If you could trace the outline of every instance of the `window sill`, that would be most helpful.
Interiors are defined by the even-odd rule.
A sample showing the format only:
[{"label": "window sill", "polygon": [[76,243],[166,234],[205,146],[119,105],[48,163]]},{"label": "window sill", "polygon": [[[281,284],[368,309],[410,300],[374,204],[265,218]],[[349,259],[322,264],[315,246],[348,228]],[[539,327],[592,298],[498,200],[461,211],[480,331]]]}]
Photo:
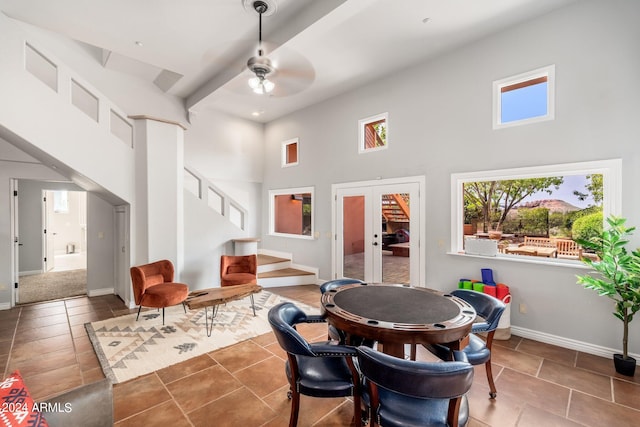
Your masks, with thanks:
[{"label": "window sill", "polygon": [[550,258],[535,257],[518,255],[511,255],[499,254],[495,256],[472,255],[459,252],[446,252],[450,255],[465,257],[485,259],[521,263],[535,264],[558,267],[580,269],[591,269],[588,266],[577,260]]}]

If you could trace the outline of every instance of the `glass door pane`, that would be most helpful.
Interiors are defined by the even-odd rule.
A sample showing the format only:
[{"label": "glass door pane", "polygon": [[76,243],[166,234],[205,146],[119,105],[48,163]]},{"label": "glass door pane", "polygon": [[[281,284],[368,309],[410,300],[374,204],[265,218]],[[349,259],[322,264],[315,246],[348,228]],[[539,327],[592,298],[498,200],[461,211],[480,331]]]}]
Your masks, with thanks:
[{"label": "glass door pane", "polygon": [[342,208],[343,212],[342,235],[343,269],[343,277],[365,280],[365,195],[357,195],[355,196],[346,196],[342,197]]},{"label": "glass door pane", "polygon": [[381,220],[380,229],[382,240],[381,264],[382,272],[382,282],[409,284],[410,280],[410,193],[382,193],[380,199],[380,216]]}]

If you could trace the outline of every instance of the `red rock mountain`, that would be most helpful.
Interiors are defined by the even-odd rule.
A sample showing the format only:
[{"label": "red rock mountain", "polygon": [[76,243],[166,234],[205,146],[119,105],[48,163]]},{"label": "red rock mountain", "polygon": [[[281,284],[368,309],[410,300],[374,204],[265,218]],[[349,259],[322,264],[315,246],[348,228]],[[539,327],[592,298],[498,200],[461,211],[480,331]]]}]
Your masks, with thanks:
[{"label": "red rock mountain", "polygon": [[515,208],[538,208],[540,207],[548,209],[550,213],[560,212],[564,213],[569,212],[580,210],[581,209],[563,200],[555,199],[544,199],[540,200],[532,201],[520,204]]}]

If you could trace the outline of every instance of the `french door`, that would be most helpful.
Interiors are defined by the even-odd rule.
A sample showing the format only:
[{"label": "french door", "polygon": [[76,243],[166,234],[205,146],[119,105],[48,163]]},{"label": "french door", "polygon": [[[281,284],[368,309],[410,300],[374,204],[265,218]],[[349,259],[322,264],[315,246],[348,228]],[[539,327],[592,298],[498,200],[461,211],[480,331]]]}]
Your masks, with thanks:
[{"label": "french door", "polygon": [[335,278],[347,277],[370,282],[421,284],[420,252],[421,220],[420,186],[418,182],[400,182],[386,184],[372,185],[340,186],[335,189],[335,225],[336,235],[334,252]]}]

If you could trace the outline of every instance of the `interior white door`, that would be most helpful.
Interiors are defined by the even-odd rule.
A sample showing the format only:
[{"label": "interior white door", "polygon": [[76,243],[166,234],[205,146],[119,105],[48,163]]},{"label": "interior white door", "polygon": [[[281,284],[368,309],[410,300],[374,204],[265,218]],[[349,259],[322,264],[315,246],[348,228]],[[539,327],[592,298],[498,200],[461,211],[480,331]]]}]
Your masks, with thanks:
[{"label": "interior white door", "polygon": [[13,291],[12,305],[19,302],[19,257],[21,244],[20,243],[19,233],[18,190],[18,181],[12,178],[11,183],[12,200],[11,207],[11,237],[13,242],[12,255],[12,271],[11,275]]},{"label": "interior white door", "polygon": [[128,305],[130,305],[131,299],[128,275],[129,267],[129,211],[127,206],[116,206],[115,211],[117,239],[115,246],[115,259],[116,263],[115,268],[115,293]]},{"label": "interior white door", "polygon": [[[347,277],[372,282],[420,284],[420,216],[419,183],[395,183],[382,185],[370,185],[338,189],[336,193],[336,242],[335,253],[336,277]],[[388,213],[390,203],[401,206],[402,213],[395,217]]]},{"label": "interior white door", "polygon": [[53,192],[49,191],[43,191],[43,211],[42,219],[43,241],[43,272],[49,272],[55,268],[55,231],[51,229],[51,221],[50,216],[53,210]]}]

